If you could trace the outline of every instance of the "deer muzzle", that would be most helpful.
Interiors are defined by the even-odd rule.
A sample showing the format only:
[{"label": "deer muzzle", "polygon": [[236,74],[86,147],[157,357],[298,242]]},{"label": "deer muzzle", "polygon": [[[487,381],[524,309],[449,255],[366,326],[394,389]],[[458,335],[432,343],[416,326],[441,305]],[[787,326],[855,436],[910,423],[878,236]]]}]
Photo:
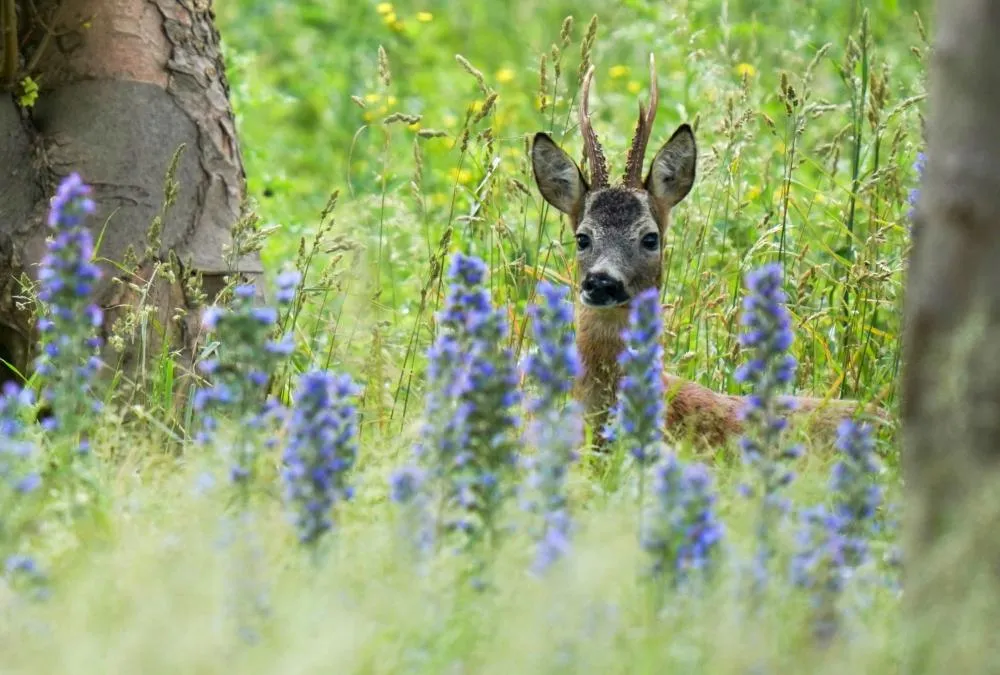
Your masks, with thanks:
[{"label": "deer muzzle", "polygon": [[581,299],[584,305],[596,308],[605,308],[616,307],[627,303],[630,299],[624,283],[622,280],[606,272],[591,272],[586,275],[581,286]]}]

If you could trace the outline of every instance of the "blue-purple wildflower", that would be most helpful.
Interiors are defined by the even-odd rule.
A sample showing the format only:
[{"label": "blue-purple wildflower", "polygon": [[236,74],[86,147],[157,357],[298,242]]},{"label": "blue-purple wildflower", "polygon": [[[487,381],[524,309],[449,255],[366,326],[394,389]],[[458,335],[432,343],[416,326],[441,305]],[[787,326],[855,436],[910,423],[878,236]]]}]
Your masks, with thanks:
[{"label": "blue-purple wildflower", "polygon": [[14,554],[5,558],[3,566],[3,574],[10,586],[19,590],[27,596],[35,600],[41,600],[48,596],[49,592],[47,588],[48,578],[33,555],[21,554]]},{"label": "blue-purple wildflower", "polygon": [[302,275],[297,270],[292,269],[281,272],[277,277],[276,282],[277,289],[276,296],[276,300],[280,303],[284,305],[290,304],[294,299],[298,285],[302,279]]},{"label": "blue-purple wildflower", "polygon": [[[195,393],[193,404],[202,424],[197,439],[223,454],[229,462],[228,477],[238,500],[236,513],[229,516],[224,525],[233,550],[232,559],[235,569],[229,580],[234,615],[242,639],[253,643],[258,639],[260,624],[268,614],[265,576],[259,568],[263,563],[258,527],[251,512],[246,509],[256,473],[260,449],[276,443],[272,431],[288,412],[275,400],[267,398],[269,381],[295,349],[290,335],[278,336],[279,308],[257,302],[257,288],[252,284],[243,283],[232,288],[232,299],[228,306],[215,305],[204,309],[201,325],[216,343],[216,352],[198,364],[210,383]],[[295,298],[294,290],[300,278],[296,271],[278,275],[276,298],[280,307],[289,305]]]},{"label": "blue-purple wildflower", "polygon": [[359,389],[347,374],[337,376],[325,371],[312,371],[301,375],[289,422],[289,437],[283,456],[282,476],[285,486],[285,500],[294,514],[294,520],[300,542],[310,546],[315,545],[323,534],[332,528],[331,512],[336,501],[352,499],[353,488],[348,481],[348,474],[354,466],[358,452],[356,409],[351,399],[359,393]]},{"label": "blue-purple wildflower", "polygon": [[[491,306],[487,289],[483,285],[486,265],[477,258],[455,255],[451,269],[453,302],[448,303],[443,320],[444,328],[460,336],[464,361],[458,375],[456,418],[463,419],[468,435],[468,445],[455,457],[460,469],[455,476],[458,502],[466,513],[453,524],[472,535],[472,539],[493,538],[500,532],[497,518],[506,494],[506,484],[516,469],[518,407],[521,401],[518,386],[518,376],[512,351],[502,343],[508,338],[508,328],[504,312]],[[465,311],[453,311],[464,305]]]},{"label": "blue-purple wildflower", "polygon": [[838,625],[838,611],[837,604],[845,582],[848,557],[855,553],[854,546],[857,542],[844,535],[844,521],[838,514],[821,505],[800,512],[801,521],[796,540],[796,549],[791,560],[791,580],[795,585],[807,590],[812,608],[813,633],[820,640],[827,640],[836,632]]},{"label": "blue-purple wildflower", "polygon": [[582,370],[580,358],[577,352],[572,324],[573,318],[573,306],[569,298],[569,288],[546,281],[538,283],[537,291],[540,301],[528,307],[527,314],[532,323],[536,352],[528,356],[526,366],[527,373],[537,387],[537,393],[527,406],[529,412],[558,407],[565,402]]},{"label": "blue-purple wildflower", "polygon": [[390,497],[391,501],[402,504],[409,502],[415,498],[421,491],[424,479],[424,472],[418,468],[413,466],[404,466],[394,471],[390,477]]},{"label": "blue-purple wildflower", "polygon": [[666,412],[663,376],[663,349],[660,338],[664,329],[658,289],[650,288],[635,296],[630,310],[628,328],[622,333],[625,345],[617,360],[622,374],[618,389],[617,398],[604,434],[608,440],[621,442],[642,468],[655,463],[662,453]]},{"label": "blue-purple wildflower", "polygon": [[0,393],[0,484],[10,491],[17,494],[27,494],[37,489],[41,483],[40,475],[33,466],[34,460],[38,452],[36,445],[28,434],[28,427],[25,421],[27,412],[31,410],[35,402],[31,389],[23,389],[13,382],[5,382]]},{"label": "blue-purple wildflower", "polygon": [[10,583],[21,588],[29,587],[39,591],[45,579],[33,557],[22,552],[24,548],[22,537],[35,515],[34,508],[29,502],[31,496],[38,493],[42,480],[36,464],[41,460],[38,448],[28,432],[26,421],[35,404],[31,390],[21,388],[13,382],[6,382],[0,392],[0,559],[4,564],[4,573]]},{"label": "blue-purple wildflower", "polygon": [[[203,311],[202,326],[218,343],[216,355],[199,363],[199,369],[211,379],[211,384],[195,392],[194,409],[200,414],[202,427],[197,439],[204,443],[214,442],[231,455],[230,478],[234,483],[246,484],[253,474],[256,454],[261,437],[270,437],[268,430],[284,412],[278,403],[266,400],[267,385],[278,368],[294,351],[294,344],[289,334],[275,340],[279,312],[274,306],[260,305],[255,301],[255,287],[251,284],[242,284],[233,288],[233,299],[230,307],[212,306]],[[299,278],[296,274],[282,274],[279,280],[279,305],[287,305],[295,295],[287,290],[293,289]],[[223,413],[235,427],[232,438],[224,439],[216,438],[220,427],[217,413]]]},{"label": "blue-purple wildflower", "polygon": [[[517,388],[517,374],[511,350],[503,344],[509,330],[503,312],[493,308],[484,285],[487,266],[478,258],[456,253],[448,270],[450,284],[445,306],[439,316],[440,332],[429,352],[427,399],[422,437],[414,451],[418,466],[424,473],[423,488],[441,493],[433,499],[445,505],[442,509],[426,516],[434,520],[433,532],[463,532],[464,547],[494,539],[499,532],[498,513],[506,497],[506,478],[515,468],[517,409],[520,399]],[[422,546],[428,546],[427,536],[421,535]]]},{"label": "blue-purple wildflower", "polygon": [[664,455],[652,468],[653,480],[651,488],[652,504],[647,513],[640,535],[641,544],[652,560],[651,575],[673,588],[681,587],[695,575],[711,571],[715,553],[723,537],[724,529],[715,512],[716,495],[713,490],[711,472],[703,463],[680,464],[673,452]]},{"label": "blue-purple wildflower", "polygon": [[54,415],[45,422],[48,429],[74,439],[75,447],[66,459],[71,463],[77,454],[86,453],[89,447],[86,436],[87,421],[100,405],[93,389],[94,378],[100,366],[99,351],[102,343],[98,333],[103,321],[103,313],[96,301],[96,285],[102,275],[100,268],[93,262],[94,250],[92,234],[85,224],[86,217],[96,210],[95,202],[90,198],[91,189],[77,173],[71,173],[60,184],[52,202],[47,221],[52,233],[40,265],[38,298],[41,304],[38,324],[41,350],[36,362],[36,371],[42,379],[41,397],[51,406]]},{"label": "blue-purple wildflower", "polygon": [[[833,468],[829,487],[833,495],[835,512],[843,520],[848,536],[865,541],[878,530],[876,522],[877,510],[882,503],[882,491],[877,481],[877,476],[880,469],[875,450],[875,443],[870,425],[848,419],[841,422],[835,447],[839,452],[839,458]],[[863,557],[848,559],[848,564],[856,566],[864,562]]]},{"label": "blue-purple wildflower", "polygon": [[830,489],[833,498],[832,508],[820,506],[803,511],[797,549],[792,559],[792,578],[794,583],[808,590],[815,611],[814,630],[817,636],[824,639],[832,635],[838,624],[837,602],[847,579],[852,576],[857,568],[868,561],[870,554],[870,542],[876,531],[876,511],[881,503],[881,492],[876,482],[878,467],[870,425],[847,419],[839,425],[836,446],[840,456],[832,470]]},{"label": "blue-purple wildflower", "polygon": [[542,281],[537,288],[540,301],[528,308],[537,350],[528,357],[525,369],[529,381],[535,385],[536,393],[525,406],[532,417],[527,430],[527,442],[536,452],[524,460],[527,471],[524,506],[540,520],[531,531],[537,546],[533,570],[539,574],[568,552],[572,526],[565,486],[567,470],[577,455],[577,449],[583,440],[583,422],[582,411],[577,401],[567,400],[575,381],[582,369],[572,330],[572,304],[568,300],[569,288]]},{"label": "blue-purple wildflower", "polygon": [[392,500],[401,506],[403,513],[403,532],[420,556],[428,556],[436,546],[439,538],[438,512],[432,506],[438,497],[432,493],[446,490],[450,473],[459,466],[456,459],[465,442],[464,418],[453,414],[453,388],[461,358],[457,336],[440,332],[428,351],[427,379],[424,418],[420,439],[413,449],[413,463],[397,468],[390,477],[390,491]]},{"label": "blue-purple wildflower", "polygon": [[793,382],[796,360],[789,352],[794,338],[782,288],[782,267],[778,264],[768,264],[747,274],[744,280],[749,292],[743,303],[741,347],[748,352],[747,360],[735,373],[736,380],[754,387],[745,407],[741,412],[748,431],[740,438],[743,459],[755,475],[756,486],[744,486],[745,495],[759,499],[760,511],[756,527],[757,550],[754,561],[754,575],[757,589],[765,582],[773,552],[771,542],[772,531],[788,508],[788,502],[780,496],[781,489],[793,480],[794,474],[784,465],[801,454],[801,447],[780,448],[781,435],[787,424],[785,415],[791,407],[778,392]]},{"label": "blue-purple wildflower", "polygon": [[433,509],[433,488],[435,484],[428,476],[437,476],[424,467],[414,463],[400,467],[393,471],[389,479],[390,499],[400,507],[402,519],[399,528],[401,537],[418,557],[426,559],[432,552],[437,541],[436,521]]}]

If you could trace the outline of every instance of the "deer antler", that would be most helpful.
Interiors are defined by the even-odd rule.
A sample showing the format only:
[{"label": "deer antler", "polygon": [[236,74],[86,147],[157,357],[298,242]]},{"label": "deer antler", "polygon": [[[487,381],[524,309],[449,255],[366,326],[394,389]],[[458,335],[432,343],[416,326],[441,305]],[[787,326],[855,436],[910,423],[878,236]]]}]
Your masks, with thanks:
[{"label": "deer antler", "polygon": [[581,133],[584,143],[584,150],[590,169],[592,188],[600,188],[609,186],[607,163],[601,146],[591,124],[589,109],[589,92],[595,69],[592,63],[582,80],[581,96],[579,106],[579,120]]},{"label": "deer antler", "polygon": [[624,182],[626,186],[637,188],[641,187],[641,177],[645,153],[655,117],[658,103],[658,90],[656,76],[654,56],[650,54],[649,64],[650,76],[650,102],[644,110],[640,101],[638,120],[631,147],[628,152],[624,177]]}]

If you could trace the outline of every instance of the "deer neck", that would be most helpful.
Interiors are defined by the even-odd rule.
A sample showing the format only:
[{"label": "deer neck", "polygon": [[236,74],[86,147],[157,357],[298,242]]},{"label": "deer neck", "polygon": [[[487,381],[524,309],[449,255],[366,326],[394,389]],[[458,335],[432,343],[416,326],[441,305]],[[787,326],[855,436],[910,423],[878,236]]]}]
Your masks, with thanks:
[{"label": "deer neck", "polygon": [[618,358],[624,347],[622,333],[628,323],[628,308],[596,309],[583,305],[577,302],[577,325],[576,340],[583,370],[577,384],[577,396],[589,416],[601,422],[614,402],[620,377]]}]

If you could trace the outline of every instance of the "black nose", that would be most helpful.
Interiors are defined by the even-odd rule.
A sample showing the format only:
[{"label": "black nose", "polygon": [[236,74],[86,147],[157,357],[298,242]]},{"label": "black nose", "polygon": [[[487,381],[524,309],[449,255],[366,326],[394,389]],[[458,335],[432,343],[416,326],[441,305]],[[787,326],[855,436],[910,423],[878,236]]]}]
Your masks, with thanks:
[{"label": "black nose", "polygon": [[598,306],[624,303],[628,298],[624,285],[621,281],[605,273],[591,273],[586,275],[582,284],[582,290],[588,304]]}]

